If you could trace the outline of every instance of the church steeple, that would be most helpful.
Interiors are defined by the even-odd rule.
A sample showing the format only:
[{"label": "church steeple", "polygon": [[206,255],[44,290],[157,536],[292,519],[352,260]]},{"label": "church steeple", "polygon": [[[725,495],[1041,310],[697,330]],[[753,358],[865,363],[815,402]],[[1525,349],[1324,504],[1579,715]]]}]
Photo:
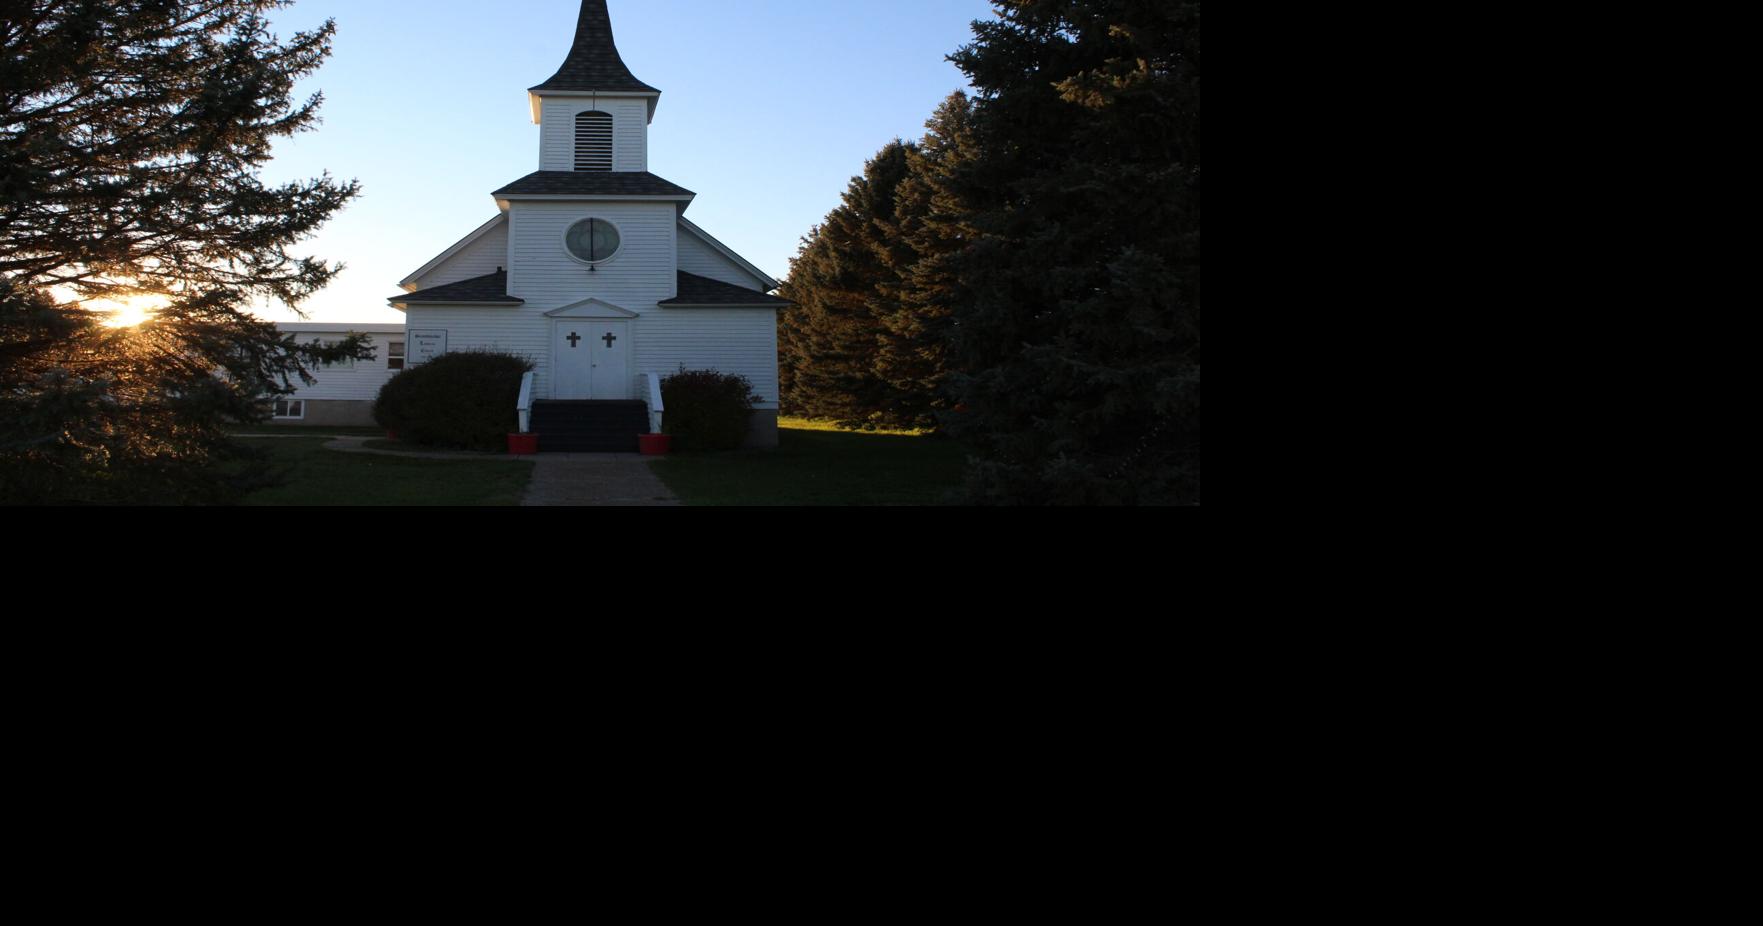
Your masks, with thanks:
[{"label": "church steeple", "polygon": [[535,93],[556,92],[591,92],[660,93],[657,89],[639,81],[623,62],[615,45],[606,0],[583,0],[574,43],[563,65],[550,79],[530,90]]}]

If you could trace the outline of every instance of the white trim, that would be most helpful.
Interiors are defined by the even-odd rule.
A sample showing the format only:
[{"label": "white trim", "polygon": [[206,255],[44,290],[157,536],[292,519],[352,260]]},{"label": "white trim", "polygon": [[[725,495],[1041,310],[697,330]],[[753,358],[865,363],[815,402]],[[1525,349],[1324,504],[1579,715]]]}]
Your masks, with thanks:
[{"label": "white trim", "polygon": [[517,411],[519,418],[519,433],[526,434],[531,433],[530,424],[530,414],[536,375],[532,370],[523,374],[520,391],[517,397]]},{"label": "white trim", "polygon": [[696,304],[667,302],[658,306],[662,309],[737,309],[741,308],[752,309],[782,309],[784,305],[774,304],[747,303],[743,304],[717,303],[711,304]]},{"label": "white trim", "polygon": [[529,95],[540,96],[573,97],[641,98],[654,98],[661,96],[661,91],[607,91],[585,90],[543,90],[529,89]]},{"label": "white trim", "polygon": [[555,319],[568,318],[582,319],[587,318],[595,318],[605,320],[622,320],[638,318],[641,314],[596,298],[591,298],[546,312],[545,316]]},{"label": "white trim", "polygon": [[672,202],[676,205],[676,215],[683,215],[695,198],[695,194],[688,196],[610,195],[567,195],[551,194],[547,195],[533,194],[523,195],[517,194],[511,197],[499,196],[496,201],[499,207],[505,210],[510,210],[512,201],[565,202]]},{"label": "white trim", "polygon": [[622,98],[641,98],[647,100],[647,123],[652,124],[658,104],[661,91],[573,91],[551,90],[539,91],[529,87],[529,105],[532,123],[536,125],[542,124],[542,97],[582,98],[587,97]]},{"label": "white trim", "polygon": [[492,230],[498,224],[508,219],[506,213],[501,213],[485,223],[429,262],[402,280],[397,284],[411,292],[417,291],[415,281],[430,272]]},{"label": "white trim", "polygon": [[716,239],[707,232],[682,216],[677,217],[680,225],[720,254],[736,263],[740,268],[754,276],[762,283],[767,285],[766,292],[780,288],[781,283],[769,276]]},{"label": "white trim", "polygon": [[650,434],[662,434],[664,423],[664,401],[660,387],[661,375],[653,372],[647,372],[639,375],[645,380],[650,419]]},{"label": "white trim", "polygon": [[442,302],[425,300],[412,303],[407,300],[394,299],[387,299],[391,305],[400,309],[406,309],[409,304],[432,307],[453,306],[485,306],[519,308],[524,302],[512,300],[489,302],[474,302],[460,301]]},{"label": "white trim", "polygon": [[402,333],[407,327],[401,324],[377,323],[362,324],[341,322],[331,323],[310,322],[306,323],[278,323],[276,328],[292,333],[340,333],[344,334],[357,333],[371,334],[376,333]]},{"label": "white trim", "polygon": [[[594,194],[499,194],[496,199],[499,205],[514,201],[667,201],[691,203],[695,198],[696,193],[688,196],[649,194],[630,194],[616,195]],[[572,171],[556,171],[552,173],[575,173]]]}]

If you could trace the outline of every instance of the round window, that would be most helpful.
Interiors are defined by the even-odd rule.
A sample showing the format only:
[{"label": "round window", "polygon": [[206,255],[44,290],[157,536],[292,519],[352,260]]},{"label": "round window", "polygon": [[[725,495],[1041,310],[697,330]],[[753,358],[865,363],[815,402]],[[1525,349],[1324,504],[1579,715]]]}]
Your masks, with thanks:
[{"label": "round window", "polygon": [[582,261],[590,263],[604,262],[614,256],[620,248],[621,238],[616,228],[609,222],[598,219],[586,219],[573,224],[566,233],[566,247],[573,256]]}]

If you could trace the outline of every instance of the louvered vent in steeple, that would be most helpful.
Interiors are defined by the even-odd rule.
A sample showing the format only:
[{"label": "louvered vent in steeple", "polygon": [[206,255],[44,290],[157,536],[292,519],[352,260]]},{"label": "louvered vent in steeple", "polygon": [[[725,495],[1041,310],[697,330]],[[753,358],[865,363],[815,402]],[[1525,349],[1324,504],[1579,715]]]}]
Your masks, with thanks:
[{"label": "louvered vent in steeple", "polygon": [[574,171],[604,171],[609,172],[613,170],[613,117],[607,113],[596,111],[582,112],[576,117]]}]

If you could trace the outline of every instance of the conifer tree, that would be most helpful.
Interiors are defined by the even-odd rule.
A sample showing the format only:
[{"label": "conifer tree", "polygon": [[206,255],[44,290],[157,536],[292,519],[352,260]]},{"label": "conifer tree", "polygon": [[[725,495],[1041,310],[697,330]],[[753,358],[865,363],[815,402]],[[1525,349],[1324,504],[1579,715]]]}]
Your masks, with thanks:
[{"label": "conifer tree", "polygon": [[[329,55],[334,25],[294,35],[284,44],[271,35],[264,15],[286,0],[13,0],[0,7],[0,503],[165,503],[226,501],[241,485],[221,463],[235,455],[225,426],[268,416],[264,396],[285,394],[319,362],[373,356],[363,337],[330,347],[302,345],[246,312],[258,298],[297,306],[342,268],[289,252],[357,194],[357,186],[325,177],[272,187],[259,180],[273,140],[313,128],[321,98],[292,101],[292,87]],[[150,321],[132,328],[106,328],[94,304],[142,297],[162,303]]]},{"label": "conifer tree", "polygon": [[977,234],[960,258],[963,291],[955,301],[950,346],[960,407],[945,420],[974,451],[967,489],[972,502],[1100,504],[1198,503],[1200,474],[1200,3],[1159,0],[997,0],[1000,20],[975,23],[976,41],[951,56],[977,90],[972,123],[979,156],[964,178],[984,194],[969,216]]},{"label": "conifer tree", "polygon": [[881,320],[895,313],[884,301],[884,285],[894,281],[899,266],[911,260],[895,229],[899,188],[907,176],[913,144],[896,140],[882,149],[851,182],[839,205],[805,238],[780,294],[795,304],[781,314],[779,328],[780,392],[785,413],[837,420],[855,426],[898,423],[889,413],[890,386],[874,369]]},{"label": "conifer tree", "polygon": [[787,413],[834,419],[850,425],[910,428],[937,428],[939,412],[949,408],[947,348],[953,307],[962,288],[958,258],[972,234],[966,172],[976,156],[970,131],[971,103],[961,91],[945,100],[927,123],[923,143],[895,141],[884,147],[852,182],[839,206],[805,240],[782,293],[797,304],[780,317],[780,376]]},{"label": "conifer tree", "polygon": [[955,306],[967,298],[961,279],[960,257],[975,232],[970,221],[977,193],[968,186],[967,176],[978,154],[971,133],[971,101],[959,90],[943,102],[926,125],[924,140],[908,153],[908,175],[900,188],[895,220],[890,229],[902,245],[890,251],[892,275],[879,286],[883,308],[873,364],[877,375],[890,386],[890,415],[901,425],[929,428],[937,426],[937,415],[950,407],[947,391],[949,372],[947,349]]}]

